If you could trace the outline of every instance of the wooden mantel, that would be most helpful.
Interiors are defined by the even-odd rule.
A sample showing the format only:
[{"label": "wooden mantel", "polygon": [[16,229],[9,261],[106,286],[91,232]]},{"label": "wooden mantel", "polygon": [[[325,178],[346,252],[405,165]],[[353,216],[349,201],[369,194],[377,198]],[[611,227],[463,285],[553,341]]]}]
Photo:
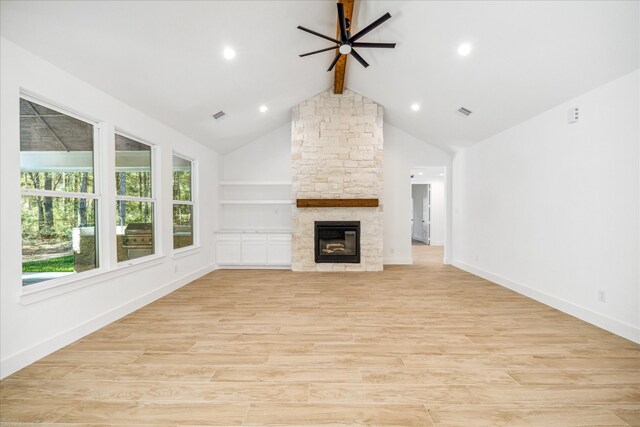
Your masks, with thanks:
[{"label": "wooden mantel", "polygon": [[320,208],[343,207],[347,208],[352,207],[379,207],[379,199],[375,199],[296,199],[296,206],[299,208]]}]

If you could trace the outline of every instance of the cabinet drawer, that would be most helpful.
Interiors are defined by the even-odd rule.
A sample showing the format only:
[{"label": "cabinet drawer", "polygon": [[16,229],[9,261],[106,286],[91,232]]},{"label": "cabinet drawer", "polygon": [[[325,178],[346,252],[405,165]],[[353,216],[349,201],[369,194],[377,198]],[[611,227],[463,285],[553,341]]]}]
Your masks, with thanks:
[{"label": "cabinet drawer", "polygon": [[219,242],[226,241],[235,241],[240,242],[241,240],[242,235],[239,233],[221,233],[215,235],[216,241],[221,241]]},{"label": "cabinet drawer", "polygon": [[267,236],[265,234],[255,233],[248,233],[242,235],[242,241],[245,242],[264,242],[267,240]]},{"label": "cabinet drawer", "polygon": [[291,234],[271,234],[269,235],[268,236],[268,240],[271,242],[290,242],[291,240]]}]

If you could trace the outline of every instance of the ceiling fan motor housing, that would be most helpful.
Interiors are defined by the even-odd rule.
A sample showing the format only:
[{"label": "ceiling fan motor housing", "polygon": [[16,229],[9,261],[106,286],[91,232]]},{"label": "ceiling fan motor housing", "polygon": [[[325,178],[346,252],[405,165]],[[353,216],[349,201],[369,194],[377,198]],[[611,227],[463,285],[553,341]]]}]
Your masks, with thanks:
[{"label": "ceiling fan motor housing", "polygon": [[330,41],[336,43],[335,46],[299,55],[303,57],[331,50],[338,48],[338,51],[327,71],[331,71],[334,67],[342,55],[350,54],[366,69],[369,65],[352,47],[365,48],[394,48],[396,43],[376,43],[358,42],[359,39],[392,17],[388,12],[352,36],[349,30],[351,22],[345,15],[343,3],[337,3],[338,21],[340,33],[338,38],[330,37],[300,26],[297,28],[301,30]]}]

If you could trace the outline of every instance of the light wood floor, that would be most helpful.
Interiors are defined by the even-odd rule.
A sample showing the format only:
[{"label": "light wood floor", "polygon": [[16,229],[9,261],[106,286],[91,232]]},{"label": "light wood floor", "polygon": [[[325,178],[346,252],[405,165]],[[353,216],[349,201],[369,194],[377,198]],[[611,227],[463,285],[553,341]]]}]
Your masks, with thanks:
[{"label": "light wood floor", "polygon": [[383,273],[294,273],[286,271],[217,271],[14,374],[0,383],[0,418],[5,426],[23,423],[154,425],[337,425],[359,424],[403,426],[601,426],[640,425],[640,346],[460,270],[441,264],[441,248],[415,245],[415,266],[388,266]]}]

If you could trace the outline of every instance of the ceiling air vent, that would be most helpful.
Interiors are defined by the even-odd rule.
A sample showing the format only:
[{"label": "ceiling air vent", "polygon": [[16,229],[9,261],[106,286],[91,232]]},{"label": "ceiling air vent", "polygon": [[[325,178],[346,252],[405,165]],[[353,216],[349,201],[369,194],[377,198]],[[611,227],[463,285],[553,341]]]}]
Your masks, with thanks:
[{"label": "ceiling air vent", "polygon": [[223,111],[220,111],[214,114],[213,113],[213,117],[216,119],[219,119],[226,115],[227,114]]},{"label": "ceiling air vent", "polygon": [[465,117],[469,116],[472,112],[466,108],[462,107],[457,110],[458,115],[459,114]]}]

